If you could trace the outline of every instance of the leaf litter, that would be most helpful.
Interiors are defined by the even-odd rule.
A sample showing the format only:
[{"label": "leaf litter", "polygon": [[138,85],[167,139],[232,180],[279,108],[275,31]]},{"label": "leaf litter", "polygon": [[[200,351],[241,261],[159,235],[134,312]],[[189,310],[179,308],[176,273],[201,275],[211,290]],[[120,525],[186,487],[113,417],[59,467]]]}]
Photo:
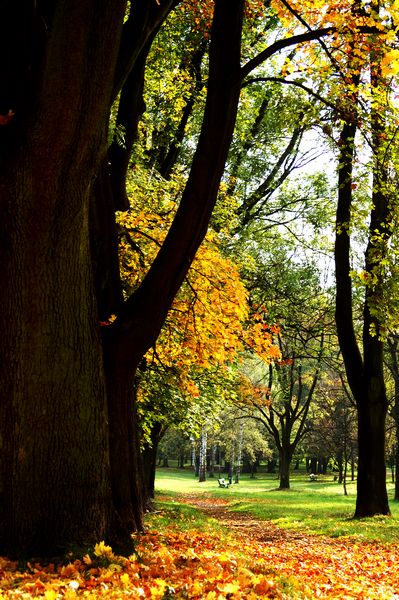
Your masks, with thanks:
[{"label": "leaf litter", "polygon": [[399,600],[399,545],[364,542],[359,543],[349,538],[332,538],[281,529],[270,522],[257,520],[247,513],[231,513],[224,502],[192,497],[184,500],[226,528],[226,534],[215,528],[204,531],[179,527],[179,521],[162,529],[135,535],[136,553],[127,559],[116,555],[103,541],[96,545],[92,554],[77,558],[65,565],[28,563],[24,570],[8,558],[0,558],[0,600],[42,598],[46,600],[72,600],[76,598],[117,600],[124,598],[136,600],[146,599],[251,600],[270,598],[285,600],[293,599],[336,598],[344,600]]}]

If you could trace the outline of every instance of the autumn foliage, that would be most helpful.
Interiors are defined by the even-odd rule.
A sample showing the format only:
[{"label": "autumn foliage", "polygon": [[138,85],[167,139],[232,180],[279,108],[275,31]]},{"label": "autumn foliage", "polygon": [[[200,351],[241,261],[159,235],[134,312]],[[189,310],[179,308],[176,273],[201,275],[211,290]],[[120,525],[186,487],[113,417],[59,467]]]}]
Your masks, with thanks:
[{"label": "autumn foliage", "polygon": [[[279,327],[267,324],[267,314],[250,308],[247,291],[240,277],[239,268],[233,261],[223,255],[221,240],[224,236],[210,230],[197,253],[184,283],[175,299],[156,344],[146,355],[147,364],[161,367],[167,371],[178,371],[181,388],[195,395],[199,395],[192,378],[196,371],[222,366],[235,360],[243,351],[252,351],[267,363],[280,357],[280,351],[274,343],[274,337]],[[179,174],[168,181],[158,178],[147,179],[140,167],[136,167],[136,178],[131,184],[132,204],[131,210],[119,216],[121,261],[121,269],[126,293],[136,289],[144,277],[166,235],[177,208],[176,201],[183,179]]]}]

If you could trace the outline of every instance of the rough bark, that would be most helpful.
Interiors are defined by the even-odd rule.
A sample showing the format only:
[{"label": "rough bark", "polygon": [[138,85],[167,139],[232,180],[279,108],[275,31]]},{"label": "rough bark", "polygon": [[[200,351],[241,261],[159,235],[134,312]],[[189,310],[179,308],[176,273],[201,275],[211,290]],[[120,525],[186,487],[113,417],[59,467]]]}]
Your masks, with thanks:
[{"label": "rough bark", "polygon": [[120,275],[118,246],[119,242],[115,214],[114,195],[111,185],[109,171],[108,157],[102,160],[94,181],[90,198],[90,211],[89,215],[90,229],[90,243],[98,317],[100,321],[106,322],[112,314],[117,314],[123,302],[122,283]]},{"label": "rough bark", "polygon": [[381,390],[377,390],[375,394],[370,386],[367,395],[363,396],[363,403],[358,410],[358,445],[359,449],[357,487],[357,496],[355,517],[366,517],[378,514],[390,515],[386,485],[385,446],[385,429],[386,409],[385,394],[381,394]]},{"label": "rough bark", "polygon": [[[384,284],[379,282],[374,289],[366,288],[363,322],[363,331],[364,391],[362,396],[356,398],[358,410],[358,448],[359,452],[358,467],[356,512],[354,516],[360,517],[378,514],[390,514],[386,484],[386,466],[385,449],[386,419],[388,408],[388,401],[386,393],[383,363],[384,349],[384,342],[380,339],[379,332],[380,323],[371,313],[371,307],[380,293],[380,286]],[[373,236],[378,230],[382,237],[386,234],[385,225],[389,218],[388,200],[382,192],[378,174],[374,171],[373,206],[371,213],[369,233],[369,243],[366,252],[365,268],[367,272],[372,272],[378,260],[383,259],[383,254],[377,258],[379,249],[373,241]],[[378,153],[376,145],[373,150]],[[375,334],[372,333],[372,326],[375,330]]]},{"label": "rough bark", "polygon": [[[73,542],[77,544],[102,539],[109,534],[111,505],[107,442],[105,390],[103,379],[100,342],[96,333],[94,296],[92,292],[87,231],[83,225],[87,218],[87,200],[77,213],[67,211],[58,235],[56,253],[43,243],[44,233],[37,222],[43,215],[32,216],[32,203],[44,202],[43,194],[38,198],[32,194],[28,210],[13,211],[13,225],[2,223],[10,233],[9,253],[1,252],[3,274],[9,285],[0,291],[2,339],[0,343],[1,375],[1,394],[0,427],[2,444],[1,461],[1,548],[13,552],[48,554],[60,552]],[[70,202],[72,190],[68,188],[65,195],[54,191],[60,201]],[[14,194],[18,204],[24,204],[26,199]],[[27,189],[28,185],[19,178],[17,183]],[[30,244],[33,230],[37,234]]]},{"label": "rough bark", "polygon": [[336,304],[335,317],[340,348],[342,353],[349,385],[355,398],[362,394],[362,382],[363,366],[362,357],[357,342],[353,319],[352,283],[350,275],[351,270],[350,255],[350,243],[349,226],[351,215],[352,189],[351,191],[354,154],[354,139],[357,128],[355,124],[344,124],[340,139],[341,150],[339,159],[338,180],[338,200],[336,218],[335,261],[336,283]]},{"label": "rough bark", "polygon": [[[109,482],[106,398],[89,247],[88,204],[91,183],[104,151],[103,133],[106,129],[109,105],[125,5],[123,0],[112,3],[90,0],[58,0],[47,13],[39,1],[36,5],[32,28],[29,32],[29,48],[34,46],[37,52],[27,56],[24,70],[18,62],[10,66],[19,69],[29,94],[25,98],[16,91],[13,98],[15,114],[10,123],[0,128],[0,138],[12,142],[0,156],[0,259],[5,284],[0,291],[0,351],[1,385],[0,431],[2,448],[0,470],[1,505],[0,541],[1,551],[26,554],[56,554],[72,544],[91,543],[109,535],[113,514]],[[17,15],[23,22],[31,16],[29,12]],[[38,34],[35,28],[38,22],[43,28]]]}]

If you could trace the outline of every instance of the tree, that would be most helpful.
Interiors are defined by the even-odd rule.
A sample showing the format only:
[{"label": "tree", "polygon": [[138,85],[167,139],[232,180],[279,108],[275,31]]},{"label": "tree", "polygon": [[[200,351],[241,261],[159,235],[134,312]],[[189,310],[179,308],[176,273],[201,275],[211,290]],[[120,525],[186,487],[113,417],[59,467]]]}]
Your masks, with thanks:
[{"label": "tree", "polygon": [[[275,335],[281,353],[266,370],[251,359],[242,370],[252,384],[241,392],[244,411],[251,411],[253,417],[259,419],[273,439],[279,455],[280,489],[289,489],[290,469],[292,459],[303,438],[309,433],[309,410],[316,396],[318,384],[325,366],[325,354],[330,353],[333,319],[331,293],[322,287],[321,281],[324,264],[315,257],[316,252],[323,253],[323,236],[326,225],[330,225],[332,215],[329,209],[331,191],[323,174],[317,173],[283,184],[276,194],[277,198],[273,205],[277,212],[269,219],[274,222],[273,227],[268,221],[268,205],[258,212],[263,221],[251,223],[237,237],[237,250],[243,265],[242,273],[250,293],[250,301],[254,312],[261,318],[277,324]],[[234,241],[230,246],[235,250]]]},{"label": "tree", "polygon": [[[246,290],[240,279],[238,269],[233,262],[222,255],[220,239],[228,235],[232,219],[223,218],[224,206],[218,206],[212,221],[217,220],[218,235],[210,229],[196,256],[167,316],[157,341],[146,354],[136,374],[135,385],[143,451],[144,475],[149,497],[153,499],[157,446],[160,440],[170,426],[180,426],[187,432],[197,434],[198,418],[193,427],[189,417],[191,405],[195,403],[205,415],[226,400],[232,387],[234,377],[231,367],[245,347],[249,345],[266,361],[276,353],[272,336],[266,328],[259,330],[258,324],[251,321]],[[119,215],[121,273],[125,294],[129,295],[139,286],[165,236],[176,211],[176,193],[184,184],[184,177],[175,174],[167,181],[136,165],[134,179],[129,184],[129,195],[135,200],[128,212]],[[231,204],[226,196],[226,205]]]},{"label": "tree", "polygon": [[223,449],[225,459],[231,467],[231,472],[233,475],[235,469],[235,483],[239,483],[239,481],[244,459],[249,463],[252,474],[256,461],[262,458],[269,459],[272,453],[264,436],[261,430],[261,426],[256,426],[251,418],[243,418],[241,412],[233,407],[228,407],[223,416],[223,421],[218,435],[220,447]]},{"label": "tree", "polygon": [[386,485],[385,448],[385,431],[388,406],[383,369],[384,343],[387,324],[384,289],[388,277],[385,268],[392,231],[391,226],[393,210],[389,187],[388,165],[391,161],[389,145],[385,145],[387,112],[379,103],[380,89],[387,84],[381,68],[383,50],[370,49],[370,91],[372,100],[369,121],[371,128],[370,144],[372,151],[372,179],[370,220],[364,257],[363,279],[366,283],[363,310],[362,353],[359,348],[353,323],[350,254],[350,227],[353,207],[353,174],[356,131],[359,125],[359,98],[360,70],[366,67],[358,64],[358,73],[351,78],[354,107],[348,113],[340,134],[339,182],[335,252],[337,291],[336,308],[337,329],[350,387],[357,404],[358,414],[358,436],[359,454],[356,509],[355,516],[362,517],[377,514],[390,514]]},{"label": "tree", "polygon": [[[240,45],[243,2],[216,0],[211,46],[208,98],[203,127],[186,189],[170,234],[139,291],[122,305],[115,323],[107,328],[100,340],[89,244],[89,197],[93,181],[105,158],[108,117],[115,90],[120,88],[134,62],[125,32],[132,26],[132,21],[124,23],[125,2],[100,3],[92,1],[59,0],[49,8],[39,3],[34,10],[26,8],[23,20],[8,4],[7,28],[2,37],[9,45],[7,71],[10,81],[1,104],[16,114],[1,129],[1,160],[0,191],[2,218],[1,264],[8,283],[0,292],[2,339],[0,343],[2,404],[0,422],[3,445],[1,472],[2,503],[1,551],[54,555],[71,543],[87,542],[113,536],[128,540],[130,530],[141,526],[143,503],[140,492],[140,468],[136,457],[137,437],[132,406],[132,383],[136,366],[156,338],[166,313],[205,233],[216,195],[233,129],[239,94]],[[144,10],[162,12],[166,4],[145,3]],[[20,24],[30,30],[21,34]]]},{"label": "tree", "polygon": [[0,420],[2,444],[1,471],[1,551],[58,553],[65,543],[103,537],[113,519],[106,423],[106,397],[92,280],[88,224],[89,191],[105,150],[105,135],[126,2],[118,0],[112,3],[90,1],[25,4],[22,15],[8,2],[0,39],[7,49],[7,83],[2,89],[2,112],[12,111],[12,120],[0,128],[1,261],[7,284],[0,293],[2,339],[0,343],[1,369],[0,383],[2,400]]},{"label": "tree", "polygon": [[170,456],[177,459],[178,468],[184,469],[187,461],[188,463],[191,455],[191,443],[189,437],[176,428],[170,428],[165,434],[160,443],[159,448],[159,460],[162,455]]},{"label": "tree", "polygon": [[324,456],[331,460],[334,466],[338,471],[338,483],[343,484],[345,496],[347,494],[346,485],[348,462],[353,466],[357,456],[356,405],[347,388],[346,384],[342,379],[342,375],[331,368],[328,372],[318,390],[318,401],[314,411],[312,432],[309,445],[315,450],[315,454]]},{"label": "tree", "polygon": [[[275,442],[279,455],[279,467],[280,489],[289,489],[290,485],[289,474],[293,456],[300,443],[309,432],[309,411],[320,375],[322,358],[324,349],[324,334],[316,331],[320,324],[317,312],[315,322],[306,332],[302,329],[295,331],[284,328],[279,337],[281,360],[269,365],[269,375],[265,383],[254,382],[254,389],[248,388],[242,390],[240,405],[245,414],[250,414],[255,419],[262,423]],[[252,373],[251,378],[253,382],[256,371],[252,364],[250,368]]]},{"label": "tree", "polygon": [[[321,40],[322,53],[310,49],[312,69],[319,67],[321,72],[329,73],[326,104],[335,110],[335,118],[341,124],[338,142],[338,194],[335,249],[336,279],[336,320],[339,341],[346,369],[348,382],[357,405],[359,454],[356,509],[355,516],[359,517],[390,513],[386,488],[385,447],[385,424],[388,406],[383,371],[383,350],[387,327],[390,320],[386,291],[391,285],[389,250],[392,245],[394,205],[389,174],[396,170],[392,147],[396,129],[393,117],[395,110],[390,99],[389,80],[397,71],[397,51],[394,45],[395,35],[393,30],[398,19],[396,4],[375,2],[366,5],[357,1],[332,3],[326,12],[282,0],[280,8],[291,23],[300,23],[311,28],[338,24],[344,15],[350,35],[334,38],[327,44]],[[365,281],[361,340],[357,337],[354,324],[352,287],[351,240],[354,219],[355,159],[357,144],[356,136],[359,132],[365,137],[372,154],[371,169],[373,181],[367,213],[369,224],[365,242],[363,271],[359,275]]]}]

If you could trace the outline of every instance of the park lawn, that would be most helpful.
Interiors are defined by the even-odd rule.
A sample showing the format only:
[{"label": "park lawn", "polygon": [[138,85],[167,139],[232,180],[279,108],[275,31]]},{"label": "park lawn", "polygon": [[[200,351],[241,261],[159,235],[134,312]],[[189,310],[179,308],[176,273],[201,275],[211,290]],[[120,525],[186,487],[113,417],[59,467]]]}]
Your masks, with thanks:
[{"label": "park lawn", "polygon": [[[322,534],[334,537],[350,536],[359,541],[376,541],[390,543],[399,543],[399,503],[390,502],[392,517],[379,516],[367,519],[353,519],[356,497],[356,485],[353,481],[347,484],[348,496],[344,495],[342,486],[333,481],[333,476],[319,476],[318,481],[310,481],[305,474],[293,475],[290,490],[282,491],[277,489],[278,482],[274,475],[258,474],[254,480],[244,474],[240,479],[240,483],[231,485],[228,489],[218,488],[217,478],[210,478],[205,482],[199,483],[191,470],[159,469],[157,473],[156,484],[157,493],[162,497],[176,497],[187,495],[203,495],[227,500],[231,511],[250,512],[254,517],[265,520],[269,520],[280,527],[315,534]],[[389,481],[387,485],[390,498],[393,498],[393,484]]]}]

